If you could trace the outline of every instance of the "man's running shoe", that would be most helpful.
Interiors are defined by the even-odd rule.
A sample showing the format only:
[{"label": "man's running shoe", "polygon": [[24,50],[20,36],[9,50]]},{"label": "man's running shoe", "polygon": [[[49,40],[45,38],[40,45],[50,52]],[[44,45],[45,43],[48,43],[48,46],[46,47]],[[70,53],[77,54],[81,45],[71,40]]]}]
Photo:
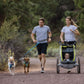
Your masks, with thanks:
[{"label": "man's running shoe", "polygon": [[71,71],[66,72],[69,74]]},{"label": "man's running shoe", "polygon": [[44,68],[42,68],[41,73],[44,73]]}]

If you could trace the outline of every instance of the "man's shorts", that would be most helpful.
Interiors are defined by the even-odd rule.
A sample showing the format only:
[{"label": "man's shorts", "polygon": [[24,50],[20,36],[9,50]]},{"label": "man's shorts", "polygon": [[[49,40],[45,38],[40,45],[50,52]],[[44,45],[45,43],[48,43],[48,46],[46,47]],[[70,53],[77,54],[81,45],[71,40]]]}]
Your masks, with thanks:
[{"label": "man's shorts", "polygon": [[38,53],[38,55],[41,55],[43,53],[44,54],[48,53],[47,52],[48,43],[40,43],[40,45],[39,43],[37,47]]}]

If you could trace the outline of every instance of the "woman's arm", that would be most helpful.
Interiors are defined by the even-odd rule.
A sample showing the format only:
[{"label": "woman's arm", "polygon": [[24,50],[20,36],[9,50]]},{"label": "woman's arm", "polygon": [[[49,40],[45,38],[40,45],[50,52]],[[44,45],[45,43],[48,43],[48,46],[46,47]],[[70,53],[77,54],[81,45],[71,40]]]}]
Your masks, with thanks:
[{"label": "woman's arm", "polygon": [[71,30],[74,34],[79,35],[80,35],[79,31],[76,29],[75,31]]},{"label": "woman's arm", "polygon": [[62,32],[61,31],[60,38],[61,42],[64,42],[63,37],[64,33]]}]

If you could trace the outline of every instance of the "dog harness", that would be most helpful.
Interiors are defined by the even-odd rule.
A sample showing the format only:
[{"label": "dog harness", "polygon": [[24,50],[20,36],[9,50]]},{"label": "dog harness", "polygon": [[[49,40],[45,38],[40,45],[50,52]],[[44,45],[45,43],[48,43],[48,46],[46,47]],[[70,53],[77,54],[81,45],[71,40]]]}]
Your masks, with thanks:
[{"label": "dog harness", "polygon": [[25,66],[28,67],[29,63],[30,62],[24,62]]},{"label": "dog harness", "polygon": [[15,64],[14,63],[10,63],[10,68],[13,68],[11,67]]}]

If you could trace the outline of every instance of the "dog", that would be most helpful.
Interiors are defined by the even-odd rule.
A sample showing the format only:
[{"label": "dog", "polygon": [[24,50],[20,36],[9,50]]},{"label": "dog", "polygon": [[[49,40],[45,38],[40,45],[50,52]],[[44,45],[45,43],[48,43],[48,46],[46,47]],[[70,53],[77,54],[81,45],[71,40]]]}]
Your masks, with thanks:
[{"label": "dog", "polygon": [[29,71],[30,64],[30,60],[29,57],[24,57],[24,73],[28,73]]},{"label": "dog", "polygon": [[10,74],[15,75],[15,61],[13,56],[12,56],[8,58],[8,69],[10,73]]}]

